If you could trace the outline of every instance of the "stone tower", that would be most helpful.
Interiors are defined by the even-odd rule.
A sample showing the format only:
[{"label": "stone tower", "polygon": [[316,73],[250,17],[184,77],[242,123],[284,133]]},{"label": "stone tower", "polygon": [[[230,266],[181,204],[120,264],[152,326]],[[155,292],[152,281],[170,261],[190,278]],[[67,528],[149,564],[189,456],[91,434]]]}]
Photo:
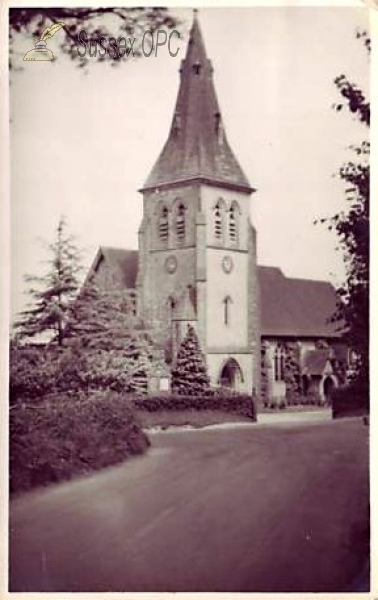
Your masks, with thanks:
[{"label": "stone tower", "polygon": [[138,312],[163,340],[173,359],[190,323],[196,328],[203,353],[205,354],[212,385],[224,385],[246,392],[258,391],[260,374],[260,336],[259,295],[256,260],[256,232],[249,221],[250,196],[253,190],[237,161],[228,143],[213,81],[213,67],[207,55],[197,18],[195,14],[185,59],[181,63],[179,92],[168,138],[157,161],[141,191],[143,195],[143,218],[139,233]]}]

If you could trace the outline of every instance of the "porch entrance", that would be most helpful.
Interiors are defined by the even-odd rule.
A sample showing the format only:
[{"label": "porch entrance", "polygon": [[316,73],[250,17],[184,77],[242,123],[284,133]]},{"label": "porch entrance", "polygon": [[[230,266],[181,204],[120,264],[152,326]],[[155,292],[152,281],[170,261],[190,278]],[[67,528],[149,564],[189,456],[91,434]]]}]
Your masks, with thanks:
[{"label": "porch entrance", "polygon": [[240,366],[236,360],[230,357],[223,366],[221,370],[219,381],[220,385],[227,388],[237,391],[240,389],[240,384],[243,383],[243,375]]}]

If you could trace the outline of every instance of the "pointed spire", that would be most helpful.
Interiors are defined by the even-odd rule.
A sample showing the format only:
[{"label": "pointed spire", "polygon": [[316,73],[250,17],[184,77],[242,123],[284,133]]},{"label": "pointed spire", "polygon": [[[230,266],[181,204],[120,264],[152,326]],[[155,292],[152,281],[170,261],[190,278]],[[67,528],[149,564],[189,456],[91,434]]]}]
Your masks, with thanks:
[{"label": "pointed spire", "polygon": [[248,191],[252,190],[227,141],[213,81],[213,70],[211,62],[207,57],[206,50],[195,9],[185,59],[181,62],[180,75],[181,80],[170,132],[166,143],[143,189],[155,188],[164,185],[192,180],[201,180],[214,185],[222,185],[239,188]]}]

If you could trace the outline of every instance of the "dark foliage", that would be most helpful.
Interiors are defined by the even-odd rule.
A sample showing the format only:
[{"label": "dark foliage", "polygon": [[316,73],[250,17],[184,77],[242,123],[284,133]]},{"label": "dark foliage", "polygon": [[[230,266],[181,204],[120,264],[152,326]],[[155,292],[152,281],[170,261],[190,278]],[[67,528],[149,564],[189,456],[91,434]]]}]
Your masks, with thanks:
[{"label": "dark foliage", "polygon": [[9,375],[9,401],[10,405],[16,404],[21,399],[31,399],[36,401],[56,389],[58,360],[51,360],[42,347],[35,346],[17,347],[12,346],[10,352]]},{"label": "dark foliage", "polygon": [[227,392],[219,393],[217,392],[210,392],[196,396],[190,395],[173,394],[150,396],[143,398],[135,398],[134,402],[135,408],[149,412],[184,410],[194,410],[198,411],[205,410],[215,410],[242,415],[247,417],[254,421],[257,419],[256,407],[254,399],[250,395]]},{"label": "dark foliage", "polygon": [[207,372],[205,359],[201,351],[198,338],[195,330],[192,326],[188,326],[188,331],[186,336],[180,346],[177,357],[175,367],[172,371],[172,389],[174,393],[186,395],[196,395],[205,393],[209,388],[210,382]]},{"label": "dark foliage", "polygon": [[[351,148],[354,156],[340,168],[339,176],[345,184],[345,193],[346,205],[345,210],[328,219],[321,219],[322,223],[327,223],[329,230],[335,230],[343,253],[346,270],[346,280],[338,290],[338,307],[334,319],[339,322],[347,343],[357,354],[356,368],[353,378],[358,380],[359,384],[366,387],[369,379],[369,242],[370,164],[369,159],[370,149],[368,129],[370,122],[370,103],[363,91],[343,74],[335,79],[335,84],[344,102],[334,106],[339,111],[346,107],[360,122],[364,128],[363,135],[367,137],[364,142]],[[356,34],[358,38],[362,39],[366,48],[370,53],[370,39],[366,32]]]},{"label": "dark foliage", "polygon": [[64,396],[51,396],[38,404],[21,404],[11,407],[10,414],[10,493],[22,491],[72,478],[77,475],[85,474],[120,462],[129,456],[144,452],[149,444],[148,439],[135,420],[129,405],[124,399],[116,394],[103,394],[99,393],[88,396],[78,395],[74,397]]},{"label": "dark foliage", "polygon": [[331,401],[332,403],[332,412],[333,418],[340,418],[346,416],[352,416],[367,415],[369,412],[369,389],[359,380],[353,382],[348,386],[337,388],[332,391]]}]

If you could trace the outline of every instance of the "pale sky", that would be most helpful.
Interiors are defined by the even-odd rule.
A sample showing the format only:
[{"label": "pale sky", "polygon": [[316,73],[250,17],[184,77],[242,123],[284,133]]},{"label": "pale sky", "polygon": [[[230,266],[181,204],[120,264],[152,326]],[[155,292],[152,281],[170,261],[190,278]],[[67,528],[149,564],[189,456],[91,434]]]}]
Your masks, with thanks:
[{"label": "pale sky", "polygon": [[[252,186],[257,189],[251,200],[252,220],[258,231],[258,264],[279,266],[289,276],[339,281],[342,271],[340,254],[335,252],[335,238],[324,227],[312,225],[314,218],[333,214],[344,206],[343,186],[334,176],[342,162],[350,156],[347,146],[362,140],[367,131],[346,112],[336,113],[331,106],[340,99],[332,80],[343,72],[367,91],[369,83],[369,61],[362,43],[355,39],[356,28],[368,28],[368,16],[365,8],[260,7],[199,9],[199,18],[208,55],[214,66],[214,80],[229,142]],[[70,228],[86,251],[86,265],[90,264],[99,245],[137,248],[137,233],[142,214],[142,197],[137,191],[144,183],[167,137],[179,83],[179,65],[185,54],[187,38],[181,40],[178,56],[172,59],[166,48],[159,49],[158,57],[142,58],[114,68],[92,62],[87,75],[63,56],[59,48],[59,33],[47,44],[58,59],[51,62],[22,63],[23,54],[33,46],[32,41],[20,36],[15,42],[24,71],[11,73],[10,100],[11,123],[12,313],[19,311],[25,303],[23,275],[40,271],[40,260],[45,258],[37,238],[51,240],[60,215],[65,214]],[[186,22],[186,32],[191,23],[192,10],[177,11]]]}]

